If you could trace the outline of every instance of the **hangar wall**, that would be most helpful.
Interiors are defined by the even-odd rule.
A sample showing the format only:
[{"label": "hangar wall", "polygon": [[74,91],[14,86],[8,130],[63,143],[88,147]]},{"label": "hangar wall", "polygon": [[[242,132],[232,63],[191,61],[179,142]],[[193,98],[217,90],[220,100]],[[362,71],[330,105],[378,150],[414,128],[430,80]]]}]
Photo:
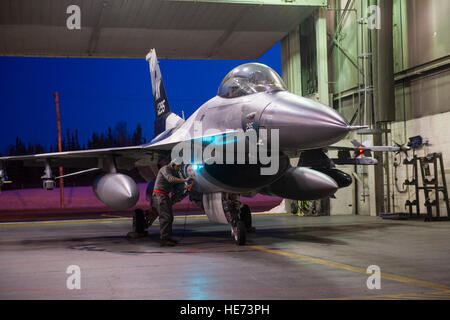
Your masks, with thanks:
[{"label": "hangar wall", "polygon": [[[431,146],[416,151],[418,157],[431,152],[442,152],[447,175],[446,180],[450,183],[450,131],[448,125],[450,118],[450,41],[448,34],[450,23],[447,14],[450,10],[450,2],[446,0],[393,0],[393,45],[395,88],[395,112],[387,111],[394,115],[391,121],[383,125],[393,130],[388,136],[388,144],[392,145],[396,142],[406,143],[409,137],[421,135],[430,142]],[[364,52],[373,52],[377,50],[374,39],[379,35],[377,30],[370,30],[356,21],[369,15],[368,5],[378,5],[380,0],[329,0],[327,14],[329,93],[331,105],[353,124],[360,124],[358,113],[358,84],[362,84],[364,75],[362,59],[357,58]],[[358,178],[351,188],[341,190],[336,194],[337,200],[331,199],[331,214],[346,214],[377,215],[376,205],[375,168],[356,168],[352,166],[344,166],[344,172],[357,174]],[[407,175],[407,170],[399,156],[389,154],[390,191],[391,211],[406,212],[404,205],[406,199],[414,199],[413,192],[402,185]],[[376,84],[375,64],[369,63],[365,71],[369,84]],[[340,145],[349,145],[349,140],[356,139],[360,141],[373,140],[373,135],[359,135],[351,134],[346,141],[342,141]],[[375,92],[374,96],[368,95],[367,103],[369,108],[373,105],[378,108]],[[296,76],[301,77],[311,72],[303,64]],[[401,192],[395,186],[394,160],[399,163],[397,170],[397,183]],[[383,200],[387,204],[386,170],[385,172]],[[306,50],[300,44],[300,59]],[[302,34],[302,24],[298,33]],[[317,93],[308,96],[317,97]],[[289,73],[289,78],[295,77]]]},{"label": "hangar wall", "polygon": [[[450,2],[443,0],[412,0],[393,0],[393,31],[395,86],[395,120],[389,125],[393,131],[388,138],[388,143],[392,145],[396,142],[405,143],[410,136],[421,135],[432,143],[428,148],[417,150],[417,154],[421,156],[433,152],[443,152],[444,166],[450,169],[450,136],[447,124],[450,116],[450,91],[449,70],[450,39],[446,34],[449,29],[449,21],[446,13],[450,10]],[[384,195],[386,203],[388,195],[393,205],[390,211],[399,212],[406,212],[404,205],[407,199],[415,199],[413,190],[406,188],[402,185],[407,176],[412,177],[411,168],[407,169],[402,163],[401,155],[389,154],[390,193]],[[335,98],[348,91],[356,89],[357,70],[342,51],[335,49],[330,66],[336,86],[330,88]],[[334,99],[334,104],[348,119],[356,109],[354,95],[342,99]],[[343,47],[353,50],[353,54],[357,52],[355,46],[351,46],[350,40],[357,31],[354,25],[355,21],[350,18],[343,29]],[[360,204],[360,214],[377,214],[371,206],[368,211]],[[397,184],[401,192],[395,186],[395,170],[393,164],[395,160],[399,165],[397,169]],[[364,1],[356,2],[359,6],[360,16],[364,16]],[[359,202],[363,202],[366,190],[362,190],[359,185]],[[371,180],[369,176],[368,181],[369,197],[373,197]],[[426,212],[421,197],[422,212]],[[340,212],[345,209],[340,206],[336,208]],[[449,178],[447,169],[447,183]],[[443,201],[440,208],[443,209]]]}]

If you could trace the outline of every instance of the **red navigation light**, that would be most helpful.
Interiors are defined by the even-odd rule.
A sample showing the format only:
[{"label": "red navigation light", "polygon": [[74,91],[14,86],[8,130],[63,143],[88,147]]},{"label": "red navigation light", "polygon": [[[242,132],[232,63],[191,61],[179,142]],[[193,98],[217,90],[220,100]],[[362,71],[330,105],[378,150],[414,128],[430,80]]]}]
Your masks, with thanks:
[{"label": "red navigation light", "polygon": [[364,154],[365,150],[364,151],[363,147],[360,146],[358,149],[356,157],[358,157]]}]

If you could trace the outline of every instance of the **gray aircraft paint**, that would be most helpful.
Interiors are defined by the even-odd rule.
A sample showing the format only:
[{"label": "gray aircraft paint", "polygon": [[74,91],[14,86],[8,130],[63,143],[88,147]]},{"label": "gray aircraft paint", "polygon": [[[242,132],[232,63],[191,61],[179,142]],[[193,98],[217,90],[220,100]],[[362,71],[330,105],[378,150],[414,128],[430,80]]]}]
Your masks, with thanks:
[{"label": "gray aircraft paint", "polygon": [[[99,168],[106,174],[94,183],[94,191],[99,199],[112,208],[123,209],[131,207],[137,202],[139,194],[134,182],[128,176],[114,172],[116,168],[129,170],[150,165],[154,168],[165,152],[169,152],[178,144],[204,138],[209,135],[243,132],[252,129],[256,131],[262,129],[279,130],[279,140],[280,162],[278,170],[265,178],[259,174],[252,177],[248,175],[247,167],[237,167],[241,172],[230,172],[227,167],[204,167],[196,173],[194,186],[204,194],[208,194],[205,207],[214,208],[220,205],[217,194],[222,192],[237,193],[251,193],[264,192],[278,195],[283,194],[300,198],[301,195],[283,188],[305,187],[311,192],[311,198],[333,194],[338,188],[331,178],[320,172],[304,168],[291,168],[289,162],[283,152],[291,150],[307,150],[327,147],[341,140],[347,133],[355,128],[348,125],[344,119],[332,109],[316,101],[294,95],[283,88],[282,81],[276,73],[268,67],[260,64],[246,64],[231,70],[219,88],[219,94],[202,105],[186,121],[166,109],[164,115],[163,132],[158,132],[156,136],[150,143],[138,146],[75,151],[0,158],[0,162],[15,161],[22,161],[27,165],[43,165],[48,162],[53,166],[65,165],[82,168]],[[162,92],[157,92],[158,84],[162,81],[154,49],[148,56],[151,73],[158,69],[156,74],[152,74],[154,96],[161,98]],[[227,90],[234,87],[227,82],[235,80],[239,83],[256,84],[255,91],[242,96],[227,95]],[[265,74],[273,77],[276,90],[268,89],[261,90],[263,83],[256,79]],[[214,175],[214,168],[222,169],[230,183]],[[245,78],[245,68],[258,71]],[[207,214],[222,220],[212,208]],[[5,180],[6,174],[4,170],[0,174],[0,184]],[[163,114],[162,109],[155,106],[155,113]],[[273,184],[278,180],[287,182],[285,187],[281,183]],[[242,78],[232,79],[236,75],[244,74]],[[275,160],[269,157],[263,160],[269,162]],[[238,180],[255,178],[255,181]],[[163,101],[167,107],[169,101]],[[201,128],[195,126],[200,122]]]}]

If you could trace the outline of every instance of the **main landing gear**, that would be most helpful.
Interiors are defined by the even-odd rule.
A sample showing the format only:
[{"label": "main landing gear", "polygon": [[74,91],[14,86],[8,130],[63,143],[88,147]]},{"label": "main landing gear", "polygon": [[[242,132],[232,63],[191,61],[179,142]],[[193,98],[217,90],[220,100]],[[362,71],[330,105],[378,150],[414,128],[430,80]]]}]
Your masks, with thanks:
[{"label": "main landing gear", "polygon": [[147,236],[148,234],[147,230],[149,226],[149,213],[141,209],[136,209],[133,214],[132,227],[132,231],[127,234],[128,239],[129,238],[134,238],[132,239],[141,238]]},{"label": "main landing gear", "polygon": [[236,244],[241,246],[246,244],[247,234],[247,232],[245,224],[243,221],[237,221],[235,224],[235,226],[232,226],[231,233],[234,239]]}]

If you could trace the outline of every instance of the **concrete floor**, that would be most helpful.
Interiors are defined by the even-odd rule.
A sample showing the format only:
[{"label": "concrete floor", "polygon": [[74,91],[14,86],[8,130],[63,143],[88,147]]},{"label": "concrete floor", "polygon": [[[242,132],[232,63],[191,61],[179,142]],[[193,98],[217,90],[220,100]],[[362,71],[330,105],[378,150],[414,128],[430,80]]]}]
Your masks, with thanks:
[{"label": "concrete floor", "polygon": [[[179,247],[161,248],[158,241],[158,226],[153,226],[148,237],[140,239],[128,239],[124,236],[130,229],[130,219],[88,220],[0,224],[0,299],[338,299],[450,299],[450,222],[396,221],[360,216],[304,217],[281,215],[255,215],[253,220],[258,232],[251,235],[247,246],[238,247],[232,242],[228,226],[211,224],[204,218],[180,217],[175,220],[175,236],[181,240]],[[69,290],[66,286],[68,265],[79,265],[81,272],[81,290]],[[366,283],[369,276],[365,271],[372,264],[381,268],[381,290],[368,290]]]}]

